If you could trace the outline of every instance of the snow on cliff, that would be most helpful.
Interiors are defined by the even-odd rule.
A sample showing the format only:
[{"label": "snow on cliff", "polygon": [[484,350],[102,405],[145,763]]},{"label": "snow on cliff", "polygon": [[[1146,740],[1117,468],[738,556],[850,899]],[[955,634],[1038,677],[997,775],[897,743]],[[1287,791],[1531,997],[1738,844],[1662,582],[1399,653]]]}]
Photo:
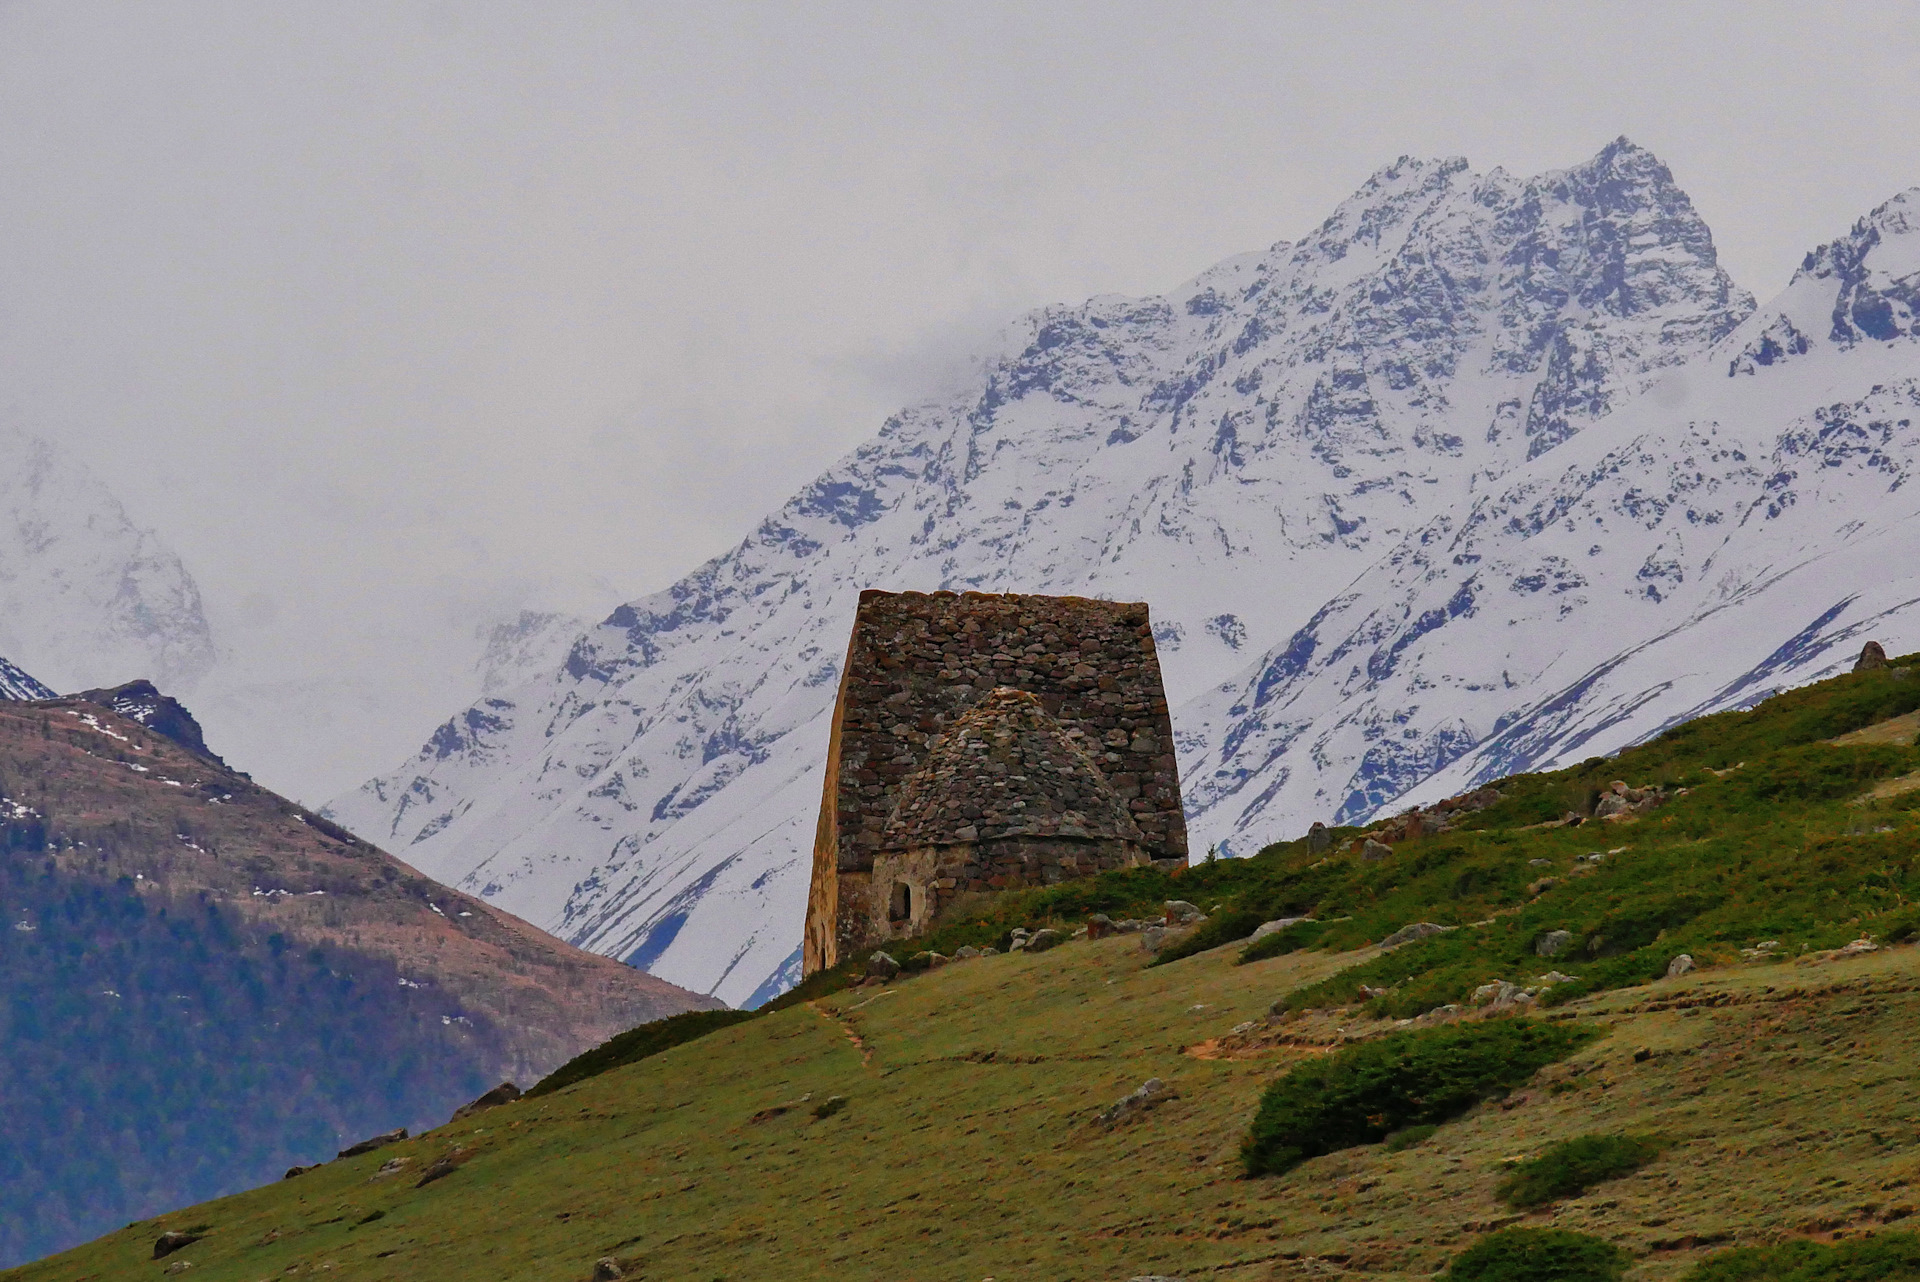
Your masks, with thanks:
[{"label": "snow on cliff", "polygon": [[1348,820],[1439,798],[1508,773],[1564,766],[1635,743],[1682,719],[1756,702],[1776,690],[1845,671],[1868,638],[1910,650],[1920,637],[1920,377],[1920,187],[1877,208],[1844,237],[1811,253],[1786,291],[1707,353],[1565,446],[1513,471],[1460,510],[1436,513],[1241,675],[1180,709],[1183,779],[1195,839],[1245,854],[1318,818]]},{"label": "snow on cliff", "polygon": [[[869,443],[809,485],[738,545],[663,592],[621,607],[578,639],[560,665],[510,690],[496,690],[440,727],[414,759],[333,802],[331,814],[436,877],[478,893],[568,939],[739,1004],[793,978],[830,705],[860,588],[1073,592],[1149,601],[1175,701],[1229,684],[1259,648],[1295,631],[1371,562],[1442,513],[1466,509],[1513,468],[1554,459],[1583,429],[1731,332],[1753,305],[1717,266],[1710,233],[1657,158],[1621,139],[1581,166],[1528,179],[1472,172],[1462,160],[1390,164],[1304,239],[1227,261],[1163,298],[1104,298],[1023,317],[971,392],[901,411]],[[1188,756],[1213,750],[1188,732]]]}]

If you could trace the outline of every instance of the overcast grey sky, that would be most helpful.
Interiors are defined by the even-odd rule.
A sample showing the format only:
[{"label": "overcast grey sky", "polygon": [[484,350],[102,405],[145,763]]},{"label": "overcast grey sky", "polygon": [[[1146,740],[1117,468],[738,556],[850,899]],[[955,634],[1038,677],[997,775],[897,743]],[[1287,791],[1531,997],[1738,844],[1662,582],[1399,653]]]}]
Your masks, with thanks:
[{"label": "overcast grey sky", "polygon": [[123,3],[15,0],[0,18],[0,414],[70,445],[181,552],[205,589],[220,638],[259,673],[347,671],[395,723],[342,755],[330,778],[388,767],[462,696],[430,643],[522,603],[600,613],[718,551],[902,403],[948,374],[1001,320],[1036,304],[1167,289],[1222,257],[1306,232],[1374,169],[1401,154],[1456,155],[1523,174],[1576,163],[1622,132],[1662,155],[1713,227],[1728,269],[1762,297],[1781,287],[1805,250],[1920,175],[1920,67],[1913,5],[1231,4],[665,4],[451,0]]}]

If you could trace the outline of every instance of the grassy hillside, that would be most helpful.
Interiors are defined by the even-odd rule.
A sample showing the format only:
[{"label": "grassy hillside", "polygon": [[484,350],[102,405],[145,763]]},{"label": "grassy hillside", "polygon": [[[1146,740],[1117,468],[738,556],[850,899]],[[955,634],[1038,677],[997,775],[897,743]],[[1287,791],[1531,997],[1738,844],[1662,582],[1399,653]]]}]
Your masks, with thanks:
[{"label": "grassy hillside", "polygon": [[0,703],[0,1266],[27,1260],[168,1207],[244,1188],[392,1127],[432,1125],[504,1077],[527,1081],[636,1022],[714,1003],[607,959],[589,955],[445,887],[185,745],[199,740],[190,717],[148,688],[151,725],[82,699]]},{"label": "grassy hillside", "polygon": [[[774,1011],[718,1029],[631,1062],[377,1152],[123,1230],[63,1256],[0,1274],[6,1280],[150,1277],[185,1261],[193,1278],[587,1279],[607,1256],[629,1277],[919,1279],[1335,1276],[1427,1278],[1488,1234],[1509,1226],[1576,1231],[1616,1247],[1631,1279],[1785,1276],[1778,1242],[1851,1242],[1906,1226],[1920,1193],[1920,950],[1912,947],[1919,794],[1887,786],[1920,770],[1906,729],[1857,734],[1920,708],[1920,680],[1886,672],[1844,678],[1687,728],[1610,761],[1502,783],[1502,799],[1446,832],[1395,843],[1383,859],[1292,844],[1176,876],[1140,871],[990,902],[930,943],[995,942],[1011,925],[1077,924],[1089,911],[1138,916],[1174,896],[1212,911],[1195,953],[1157,965],[1133,935],[954,963],[878,986],[849,987],[854,967],[817,978]],[[1540,992],[1518,1011],[1570,1035],[1524,1084],[1412,1127],[1364,1117],[1367,1142],[1279,1164],[1284,1173],[1248,1178],[1242,1149],[1267,1087],[1304,1061],[1332,1079],[1354,1044],[1470,1027],[1427,1012],[1499,979]],[[1664,803],[1619,820],[1539,827],[1591,809],[1614,780],[1666,789]],[[1245,923],[1276,915],[1318,917],[1289,953],[1243,962]],[[1151,1077],[1170,1087],[1112,1124],[1101,1115]],[[1456,929],[1383,952],[1379,939],[1422,920]],[[201,1231],[202,1240],[156,1263],[152,1244],[163,1230]],[[1364,1100],[1393,1087],[1391,1055],[1375,1055]],[[1681,951],[1700,969],[1664,978]],[[1536,948],[1556,930],[1565,946],[1550,958]],[[1873,951],[1834,951],[1868,935]],[[1547,971],[1578,977],[1539,988]]]}]

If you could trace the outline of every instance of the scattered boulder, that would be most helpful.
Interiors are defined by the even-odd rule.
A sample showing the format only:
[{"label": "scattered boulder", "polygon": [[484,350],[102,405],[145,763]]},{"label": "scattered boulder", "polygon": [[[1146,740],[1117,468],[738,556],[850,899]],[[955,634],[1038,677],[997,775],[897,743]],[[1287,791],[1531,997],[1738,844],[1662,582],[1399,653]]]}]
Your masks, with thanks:
[{"label": "scattered boulder", "polygon": [[617,1260],[611,1257],[604,1257],[596,1261],[591,1282],[618,1282],[626,1276]]},{"label": "scattered boulder", "polygon": [[1526,894],[1530,897],[1535,897],[1544,894],[1553,889],[1558,885],[1557,879],[1550,877],[1544,877],[1530,883],[1526,889]]},{"label": "scattered boulder", "polygon": [[930,969],[936,969],[950,963],[953,959],[947,956],[934,951],[929,951],[919,955],[925,958],[925,968]]},{"label": "scattered boulder", "polygon": [[1879,947],[1871,938],[1861,937],[1834,951],[1833,958],[1838,959],[1878,951]]},{"label": "scattered boulder", "polygon": [[954,960],[968,960],[984,955],[982,950],[971,945],[964,945],[957,949],[953,956]]},{"label": "scattered boulder", "polygon": [[392,1131],[374,1136],[347,1147],[337,1154],[337,1158],[347,1158],[360,1155],[409,1138],[407,1128],[403,1127]]},{"label": "scattered boulder", "polygon": [[1094,914],[1088,918],[1086,925],[1088,939],[1100,939],[1116,932],[1112,919],[1104,914]]},{"label": "scattered boulder", "polygon": [[1871,640],[1865,643],[1852,671],[1857,672],[1888,668],[1887,655],[1880,643]]},{"label": "scattered boulder", "polygon": [[1413,941],[1452,931],[1458,927],[1444,926],[1428,922],[1418,922],[1404,926],[1389,935],[1381,941],[1379,946],[1384,949],[1391,949]]},{"label": "scattered boulder", "polygon": [[1332,847],[1332,833],[1323,822],[1316,821],[1311,826],[1307,835],[1308,852],[1314,854],[1322,854]]},{"label": "scattered boulder", "polygon": [[1662,788],[1652,785],[1640,788],[1632,788],[1624,781],[1616,780],[1596,802],[1593,809],[1594,819],[1619,820],[1650,811],[1668,799],[1668,795]]},{"label": "scattered boulder", "polygon": [[1059,930],[1048,928],[1036,932],[1027,939],[1026,952],[1042,952],[1066,942],[1068,937]]},{"label": "scattered boulder", "polygon": [[513,1102],[520,1097],[521,1092],[517,1085],[509,1081],[500,1084],[454,1112],[450,1121],[457,1121],[479,1112]]},{"label": "scattered boulder", "polygon": [[1023,951],[1027,946],[1031,933],[1023,927],[1015,927],[1009,933],[1009,939],[1008,952]]},{"label": "scattered boulder", "polygon": [[1102,1112],[1097,1119],[1099,1125],[1110,1127],[1130,1118],[1141,1114],[1176,1096],[1176,1092],[1160,1079],[1151,1078],[1138,1088]]},{"label": "scattered boulder", "polygon": [[1552,862],[1550,859],[1542,858],[1533,858],[1528,861],[1530,867],[1542,867],[1551,866]]},{"label": "scattered boulder", "polygon": [[1294,925],[1312,922],[1316,920],[1309,916],[1278,919],[1261,924],[1250,937],[1249,943],[1257,941]]},{"label": "scattered boulder", "polygon": [[1204,920],[1205,914],[1195,905],[1185,901],[1171,900],[1165,903],[1165,921],[1167,925],[1188,925]]},{"label": "scattered boulder", "polygon": [[171,1230],[162,1233],[156,1240],[153,1248],[152,1259],[157,1260],[202,1240],[205,1235],[200,1233],[192,1233],[175,1230]]},{"label": "scattered boulder", "polygon": [[308,1165],[298,1165],[288,1168],[284,1175],[282,1180],[295,1178],[318,1168],[320,1164],[312,1164]]},{"label": "scattered boulder", "polygon": [[1695,962],[1689,954],[1681,954],[1674,957],[1670,962],[1666,972],[1666,977],[1670,979],[1679,977],[1696,969]]},{"label": "scattered boulder", "polygon": [[1534,951],[1537,956],[1547,958],[1559,956],[1570,948],[1573,942],[1573,935],[1569,930],[1559,929],[1544,933],[1535,942]]},{"label": "scattered boulder", "polygon": [[899,962],[886,952],[880,951],[871,955],[867,964],[867,973],[870,978],[877,978],[883,981],[890,980],[900,973],[901,967]]},{"label": "scattered boulder", "polygon": [[1391,847],[1370,837],[1363,842],[1360,853],[1363,860],[1371,862],[1383,860],[1392,853]]},{"label": "scattered boulder", "polygon": [[1156,925],[1148,927],[1140,932],[1142,949],[1150,953],[1158,953],[1165,945],[1169,932],[1165,927]]},{"label": "scattered boulder", "polygon": [[1578,982],[1579,977],[1554,970],[1537,978],[1536,984],[1543,987],[1559,983]]},{"label": "scattered boulder", "polygon": [[193,1262],[189,1260],[179,1260],[165,1267],[163,1272],[167,1274],[176,1274],[183,1273],[194,1267]]},{"label": "scattered boulder", "polygon": [[369,1177],[368,1182],[374,1182],[400,1174],[404,1169],[412,1164],[413,1159],[409,1157],[399,1157],[391,1159],[384,1163],[373,1176]]},{"label": "scattered boulder", "polygon": [[456,1146],[440,1157],[425,1169],[415,1187],[420,1188],[454,1173],[458,1167],[473,1156],[475,1150]]},{"label": "scattered boulder", "polygon": [[1474,1006],[1487,1006],[1497,1009],[1532,1002],[1533,992],[1505,980],[1497,980],[1474,989],[1470,1000]]}]

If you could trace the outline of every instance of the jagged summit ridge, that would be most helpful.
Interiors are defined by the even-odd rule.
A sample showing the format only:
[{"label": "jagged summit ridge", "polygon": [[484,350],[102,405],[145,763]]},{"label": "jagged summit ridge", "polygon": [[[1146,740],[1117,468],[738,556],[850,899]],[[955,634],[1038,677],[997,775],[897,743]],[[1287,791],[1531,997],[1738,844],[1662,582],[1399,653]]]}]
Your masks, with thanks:
[{"label": "jagged summit ridge", "polygon": [[1200,835],[1243,852],[1318,817],[1356,819],[1518,771],[1552,768],[1628,745],[1679,721],[1842,670],[1864,639],[1920,631],[1920,587],[1910,575],[1918,516],[1909,482],[1920,468],[1920,354],[1908,302],[1920,262],[1920,230],[1907,192],[1872,213],[1845,236],[1812,252],[1786,291],[1699,360],[1583,438],[1510,474],[1462,513],[1443,513],[1409,536],[1235,680],[1180,710],[1189,813]]},{"label": "jagged summit ridge", "polygon": [[452,717],[413,761],[332,803],[333,814],[422,867],[595,949],[629,957],[684,985],[744,1001],[792,955],[805,890],[810,819],[845,633],[861,588],[1079,593],[1151,601],[1170,695],[1178,702],[1231,678],[1255,646],[1292,632],[1383,550],[1519,464],[1548,452],[1740,323],[1753,305],[1716,264],[1711,235],[1657,158],[1619,141],[1585,164],[1530,179],[1476,174],[1462,161],[1403,160],[1383,169],[1308,237],[1228,260],[1167,295],[1044,309],[1018,320],[972,390],[902,410],[872,440],[802,490],[733,549],[661,593],[621,607],[578,639],[558,669]]}]

